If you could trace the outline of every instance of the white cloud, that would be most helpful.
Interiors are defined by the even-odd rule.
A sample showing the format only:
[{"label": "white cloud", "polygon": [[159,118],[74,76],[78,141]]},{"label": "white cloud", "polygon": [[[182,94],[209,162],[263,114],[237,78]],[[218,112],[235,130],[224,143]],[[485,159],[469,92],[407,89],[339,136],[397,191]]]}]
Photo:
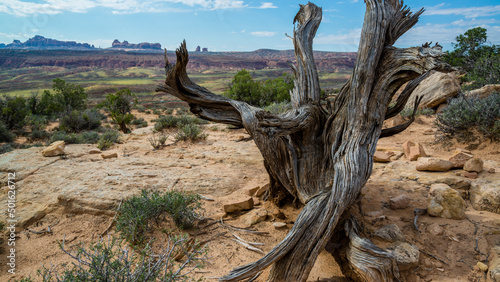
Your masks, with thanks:
[{"label": "white cloud", "polygon": [[276,32],[264,31],[257,31],[249,33],[254,36],[261,37],[271,37],[276,35]]},{"label": "white cloud", "polygon": [[463,16],[466,18],[487,17],[500,14],[500,5],[492,6],[472,7],[456,8],[440,9],[444,6],[442,4],[435,6],[426,8],[425,15],[458,15]]},{"label": "white cloud", "polygon": [[25,16],[37,14],[43,14],[52,15],[67,12],[84,13],[93,8],[99,7],[112,9],[112,12],[116,14],[144,12],[158,12],[181,11],[178,7],[169,7],[169,4],[179,4],[190,7],[208,10],[233,9],[246,8],[244,1],[224,0],[151,0],[147,1],[133,0],[44,0],[40,3],[33,0],[28,0],[24,1],[18,0],[0,0],[0,13],[6,13],[18,16]]},{"label": "white cloud", "polygon": [[272,3],[270,2],[265,2],[258,8],[261,9],[277,8],[279,8]]},{"label": "white cloud", "polygon": [[462,20],[458,20],[451,23],[451,25],[458,26],[481,26],[489,24],[493,24],[498,22],[498,20],[492,19],[484,19],[480,20],[474,19],[470,20],[466,20],[460,19]]},{"label": "white cloud", "polygon": [[354,29],[346,33],[342,34],[330,35],[325,35],[321,34],[317,36],[317,37],[314,41],[315,44],[332,44],[349,45],[358,46],[359,44],[360,39],[361,29]]}]

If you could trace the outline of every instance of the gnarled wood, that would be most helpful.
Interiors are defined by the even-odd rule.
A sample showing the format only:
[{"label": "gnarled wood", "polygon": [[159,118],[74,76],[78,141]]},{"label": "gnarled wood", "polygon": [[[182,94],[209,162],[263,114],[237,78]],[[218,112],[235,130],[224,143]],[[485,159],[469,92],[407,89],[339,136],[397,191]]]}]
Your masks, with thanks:
[{"label": "gnarled wood", "polygon": [[[192,112],[205,119],[244,127],[252,137],[263,156],[266,169],[270,175],[272,187],[281,187],[305,205],[289,233],[278,245],[256,262],[236,268],[219,280],[224,281],[235,281],[252,277],[266,267],[273,266],[269,277],[269,281],[305,281],[319,253],[331,238],[343,238],[345,252],[343,269],[351,269],[345,274],[366,281],[389,281],[398,277],[397,267],[391,255],[360,236],[354,222],[349,215],[349,209],[359,198],[361,190],[370,176],[377,142],[381,134],[395,134],[408,125],[382,132],[382,122],[389,116],[399,113],[413,90],[431,69],[446,69],[446,65],[439,61],[440,48],[427,46],[399,49],[392,46],[396,40],[416,23],[423,9],[414,14],[398,0],[366,0],[366,12],[356,64],[351,77],[327,110],[320,105],[320,87],[312,52],[312,41],[321,20],[322,12],[320,8],[311,3],[301,7],[294,21],[296,25],[293,39],[297,64],[293,67],[295,74],[295,87],[291,94],[293,109],[281,115],[273,115],[245,103],[218,96],[192,82],[186,74],[188,59],[185,43],[177,50],[177,61],[175,65],[166,62],[166,82],[156,90],[170,93],[189,103]],[[388,108],[388,104],[399,88],[411,81],[394,107]]]}]

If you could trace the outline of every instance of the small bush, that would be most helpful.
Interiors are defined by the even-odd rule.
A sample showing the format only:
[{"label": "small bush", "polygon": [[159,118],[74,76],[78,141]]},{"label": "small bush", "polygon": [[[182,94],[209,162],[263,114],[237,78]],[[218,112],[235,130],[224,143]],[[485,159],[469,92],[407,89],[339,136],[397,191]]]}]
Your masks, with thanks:
[{"label": "small bush", "polygon": [[100,137],[98,132],[94,131],[87,131],[79,133],[69,133],[62,131],[56,131],[58,132],[54,132],[50,138],[50,143],[61,140],[66,142],[64,143],[69,144],[93,144],[97,143]]},{"label": "small bush", "polygon": [[[427,108],[420,108],[416,110],[415,117],[417,117],[421,115],[430,116],[436,113],[435,112],[433,109]],[[409,118],[413,113],[413,109],[407,108],[406,108],[402,110],[400,114],[405,118]]]},{"label": "small bush", "polygon": [[4,94],[2,99],[0,99],[0,120],[6,125],[9,130],[15,129],[19,129],[24,125],[25,119],[28,113],[28,110],[26,106],[26,100],[21,97],[13,97]]},{"label": "small bush", "polygon": [[144,106],[143,105],[139,105],[139,104],[134,108],[136,108],[138,112],[144,113],[146,110]]},{"label": "small bush", "polygon": [[496,141],[500,141],[500,93],[493,93],[488,97],[483,99],[476,97],[469,98],[462,96],[450,100],[447,107],[443,109],[441,113],[437,115],[436,123],[439,133],[445,138],[455,138],[459,141],[467,142],[475,139],[477,133]]},{"label": "small bush", "polygon": [[292,109],[292,104],[288,101],[283,101],[281,102],[273,103],[263,108],[264,110],[269,112],[273,114],[280,114]]},{"label": "small bush", "polygon": [[131,124],[136,125],[137,128],[147,127],[148,123],[147,122],[144,118],[140,118],[136,119],[133,119],[131,122]]},{"label": "small bush", "polygon": [[115,143],[119,141],[120,137],[120,133],[118,131],[114,130],[106,130],[99,138],[98,142],[97,143],[97,147],[102,150],[104,150],[110,147]]},{"label": "small bush", "polygon": [[132,244],[141,244],[145,243],[147,239],[146,235],[151,229],[152,222],[158,224],[165,215],[170,215],[178,227],[183,229],[192,227],[201,209],[200,196],[196,194],[178,191],[168,191],[162,195],[157,191],[142,190],[140,196],[135,196],[123,202],[117,211],[116,224],[116,229],[121,232],[122,237]]},{"label": "small bush", "polygon": [[202,128],[196,124],[186,124],[180,128],[175,137],[176,141],[185,141],[190,140],[188,141],[194,142],[199,140],[206,139],[208,135],[204,133]]},{"label": "small bush", "polygon": [[31,142],[38,140],[45,140],[50,138],[51,134],[45,130],[41,130],[37,129],[36,130],[32,130],[28,138]]},{"label": "small bush", "polygon": [[8,144],[1,145],[0,148],[0,154],[3,154],[14,150],[15,149],[11,144],[7,143]]},{"label": "small bush", "polygon": [[158,132],[154,131],[153,130],[152,135],[148,140],[154,149],[160,149],[164,147],[167,140],[169,136],[168,134],[162,133],[158,135]]},{"label": "small bush", "polygon": [[[206,256],[206,250],[195,250],[187,252],[183,249],[183,245],[188,241],[187,236],[171,237],[167,245],[168,247],[157,254],[154,254],[149,246],[144,247],[143,249],[135,252],[127,247],[122,241],[115,238],[108,238],[107,242],[102,239],[86,248],[82,243],[76,251],[67,250],[64,241],[59,243],[61,250],[67,254],[74,260],[73,263],[60,266],[53,266],[50,268],[43,267],[43,269],[38,271],[38,276],[41,276],[43,281],[97,281],[101,282],[110,281],[137,282],[160,281],[188,281],[187,273],[199,268],[203,268],[203,261]],[[174,254],[180,252],[186,252],[187,259],[185,263],[179,265],[174,263]]]},{"label": "small bush", "polygon": [[97,110],[95,109],[89,109],[82,112],[75,110],[66,115],[61,118],[60,123],[60,130],[68,132],[80,132],[84,130],[93,130],[99,128],[101,125],[101,121],[106,117]]},{"label": "small bush", "polygon": [[154,113],[152,114],[159,115],[161,114],[160,110],[156,109],[152,112]]},{"label": "small bush", "polygon": [[104,103],[105,106],[109,109],[111,117],[115,123],[119,125],[120,129],[123,133],[127,133],[130,131],[127,127],[128,124],[130,124],[134,116],[131,114],[132,106],[136,100],[136,96],[128,89],[123,89],[114,94],[108,94]]},{"label": "small bush", "polygon": [[166,129],[173,128],[177,127],[178,119],[177,117],[169,115],[165,116],[161,116],[157,119],[154,121],[156,122],[154,128],[157,131],[162,131]]},{"label": "small bush", "polygon": [[3,121],[0,120],[0,142],[12,142],[15,140],[16,136],[16,135],[9,130]]}]

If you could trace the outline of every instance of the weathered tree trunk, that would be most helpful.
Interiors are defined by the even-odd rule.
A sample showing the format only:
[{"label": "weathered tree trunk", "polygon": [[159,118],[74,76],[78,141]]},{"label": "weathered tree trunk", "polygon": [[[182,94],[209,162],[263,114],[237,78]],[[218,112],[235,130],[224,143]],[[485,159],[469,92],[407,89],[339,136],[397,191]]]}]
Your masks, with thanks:
[{"label": "weathered tree trunk", "polygon": [[[186,74],[188,59],[185,43],[177,50],[177,61],[175,66],[166,61],[166,82],[156,90],[172,94],[189,103],[192,112],[204,119],[244,127],[253,138],[264,158],[266,167],[274,185],[269,189],[284,189],[305,205],[287,236],[272,250],[258,261],[236,268],[220,281],[236,281],[251,277],[266,267],[273,265],[269,281],[305,281],[309,274],[319,253],[330,240],[339,241],[330,250],[336,250],[336,257],[347,275],[357,280],[372,281],[390,281],[399,277],[398,269],[393,256],[360,236],[361,232],[355,217],[351,215],[350,208],[359,198],[361,190],[371,174],[374,154],[378,138],[403,131],[412,122],[382,131],[383,120],[399,113],[403,108],[411,93],[430,70],[448,68],[438,60],[441,50],[438,46],[432,48],[428,46],[400,49],[392,46],[396,40],[416,23],[423,10],[413,14],[398,0],[366,0],[366,12],[356,64],[352,75],[332,104],[325,109],[320,105],[320,87],[316,68],[313,57],[312,42],[322,17],[322,9],[311,3],[301,6],[295,18],[294,42],[297,65],[292,67],[295,73],[295,87],[291,93],[293,109],[281,115],[274,115],[240,101],[236,101],[216,95],[192,82]],[[410,81],[393,107],[388,107],[390,101],[400,87]]]}]

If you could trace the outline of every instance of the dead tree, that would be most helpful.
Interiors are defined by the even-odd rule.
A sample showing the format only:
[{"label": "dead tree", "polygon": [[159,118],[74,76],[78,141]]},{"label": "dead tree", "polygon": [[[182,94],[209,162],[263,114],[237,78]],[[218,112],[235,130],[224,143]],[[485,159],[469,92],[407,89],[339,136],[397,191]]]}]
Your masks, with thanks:
[{"label": "dead tree", "polygon": [[[287,236],[271,251],[256,262],[236,268],[219,280],[224,281],[236,281],[251,277],[266,267],[272,266],[269,281],[305,281],[318,255],[330,240],[330,248],[346,275],[360,281],[390,281],[399,278],[398,267],[391,253],[379,248],[363,237],[352,207],[359,199],[361,190],[371,173],[378,138],[402,132],[412,121],[398,127],[382,130],[383,121],[399,113],[406,103],[410,94],[432,69],[447,70],[447,66],[439,60],[441,48],[427,46],[400,49],[392,46],[398,38],[415,25],[423,10],[413,13],[399,0],[366,0],[366,10],[357,59],[352,75],[333,102],[323,107],[320,100],[320,86],[312,48],[313,39],[322,18],[322,9],[312,4],[302,5],[294,20],[295,27],[293,38],[297,65],[291,65],[295,75],[295,87],[291,93],[292,110],[280,115],[274,115],[246,103],[229,99],[215,94],[191,81],[186,72],[188,57],[185,41],[176,52],[177,60],[175,64],[166,63],[166,79],[164,84],[158,87],[157,91],[169,93],[188,103],[192,112],[200,117],[211,121],[244,127],[253,138],[263,156],[271,181],[270,194],[285,191],[305,205]],[[393,107],[388,106],[398,89],[409,82]]]}]

